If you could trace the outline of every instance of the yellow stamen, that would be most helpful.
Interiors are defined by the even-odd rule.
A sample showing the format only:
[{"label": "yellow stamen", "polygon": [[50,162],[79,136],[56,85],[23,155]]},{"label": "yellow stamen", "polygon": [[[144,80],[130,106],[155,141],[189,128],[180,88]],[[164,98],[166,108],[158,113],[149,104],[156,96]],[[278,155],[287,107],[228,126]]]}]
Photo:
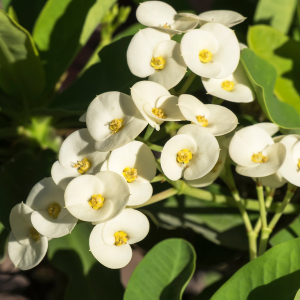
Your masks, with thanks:
[{"label": "yellow stamen", "polygon": [[208,120],[204,117],[206,116],[202,116],[198,115],[199,116],[196,116],[197,121],[204,127],[208,126]]},{"label": "yellow stamen", "polygon": [[88,202],[91,207],[96,210],[100,209],[104,204],[105,199],[104,198],[101,194],[97,194],[99,195],[94,194]]},{"label": "yellow stamen", "polygon": [[127,242],[129,239],[128,234],[122,231],[119,231],[114,234],[115,240],[115,245],[117,246],[121,246],[127,244]]},{"label": "yellow stamen", "polygon": [[85,158],[81,161],[77,161],[77,163],[73,165],[73,167],[78,169],[78,171],[80,174],[84,174],[90,169],[92,165],[89,159]]},{"label": "yellow stamen", "polygon": [[199,58],[202,63],[206,63],[211,61],[212,59],[212,53],[206,49],[202,50],[199,53]]},{"label": "yellow stamen", "polygon": [[225,81],[223,81],[221,85],[221,87],[225,90],[230,92],[231,91],[234,89],[234,84],[235,86],[234,82],[227,80]]},{"label": "yellow stamen", "polygon": [[123,129],[125,125],[123,125],[123,119],[116,119],[112,120],[109,124],[109,128],[112,132],[113,134],[118,132],[122,130]]},{"label": "yellow stamen", "polygon": [[169,27],[167,23],[164,23],[166,24],[161,27],[170,29],[170,25]]},{"label": "yellow stamen", "polygon": [[297,163],[298,169],[299,172],[300,170],[300,159],[298,159],[298,165]]},{"label": "yellow stamen", "polygon": [[40,239],[40,235],[34,227],[32,227],[31,226],[30,231],[29,237],[33,239],[34,241],[38,242]]},{"label": "yellow stamen", "polygon": [[163,110],[159,108],[153,108],[152,111],[152,113],[156,116],[161,119],[165,119],[167,116]]},{"label": "yellow stamen", "polygon": [[154,57],[151,59],[151,63],[150,63],[153,68],[157,70],[160,70],[164,68],[165,66],[165,61],[163,57],[159,56],[160,57]]},{"label": "yellow stamen", "polygon": [[191,160],[193,156],[191,152],[187,149],[184,149],[178,152],[176,157],[177,161],[177,162],[185,164],[188,164],[190,160]]},{"label": "yellow stamen", "polygon": [[49,205],[47,210],[49,214],[49,216],[53,218],[57,218],[61,211],[61,207],[60,204],[59,204],[55,202],[56,203],[53,203]]},{"label": "yellow stamen", "polygon": [[128,167],[126,167],[123,171],[123,175],[126,180],[130,183],[136,180],[137,176],[137,169]]},{"label": "yellow stamen", "polygon": [[251,160],[256,163],[266,163],[268,161],[268,157],[265,156],[264,157],[260,151],[259,153],[255,154],[252,155]]}]

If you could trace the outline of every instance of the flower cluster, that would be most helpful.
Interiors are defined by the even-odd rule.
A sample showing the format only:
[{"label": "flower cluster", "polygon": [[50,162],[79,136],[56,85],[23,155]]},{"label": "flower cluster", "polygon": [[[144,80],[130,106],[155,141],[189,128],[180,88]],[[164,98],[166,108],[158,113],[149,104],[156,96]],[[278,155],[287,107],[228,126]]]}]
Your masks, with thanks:
[{"label": "flower cluster", "polygon": [[[10,257],[14,264],[24,270],[35,267],[45,256],[50,239],[63,237],[71,232],[79,220],[95,224],[90,236],[90,250],[98,261],[109,268],[122,268],[131,261],[132,251],[130,245],[145,238],[149,230],[149,220],[140,212],[131,207],[144,204],[151,198],[153,191],[151,183],[156,174],[156,163],[160,161],[162,170],[168,180],[175,181],[182,178],[192,187],[208,186],[221,174],[228,153],[236,165],[236,171],[242,175],[261,179],[266,186],[279,187],[288,181],[300,187],[300,135],[271,138],[279,129],[273,123],[264,123],[243,128],[232,135],[239,122],[234,113],[222,106],[203,103],[192,95],[184,94],[176,96],[168,91],[179,83],[186,74],[187,68],[201,77],[204,86],[209,94],[233,102],[249,102],[254,100],[254,93],[245,73],[239,62],[241,47],[231,27],[243,21],[244,17],[237,13],[229,11],[213,11],[195,15],[188,13],[178,13],[168,4],[158,1],[149,1],[141,4],[137,11],[137,20],[150,28],[142,29],[133,37],[127,52],[128,65],[133,75],[150,80],[138,82],[131,87],[131,96],[114,91],[101,94],[94,99],[80,120],[86,123],[86,128],[77,130],[67,137],[60,148],[58,159],[53,165],[50,178],[43,179],[33,187],[26,201],[15,206],[10,213],[11,230],[8,248]],[[148,124],[157,130],[166,121],[186,121],[185,125],[164,145],[160,159],[156,160],[146,142],[135,140]],[[174,34],[184,34],[180,44],[171,39]]]}]

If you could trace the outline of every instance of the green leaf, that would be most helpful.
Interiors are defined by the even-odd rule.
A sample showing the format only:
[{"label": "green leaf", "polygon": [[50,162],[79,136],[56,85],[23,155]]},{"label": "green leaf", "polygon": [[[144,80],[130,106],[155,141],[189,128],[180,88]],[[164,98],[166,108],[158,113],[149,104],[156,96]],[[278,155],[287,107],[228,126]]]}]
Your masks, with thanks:
[{"label": "green leaf", "polygon": [[295,110],[295,106],[278,100],[273,93],[277,75],[276,69],[268,62],[257,55],[250,49],[244,49],[241,56],[241,60],[248,77],[251,82],[256,93],[257,99],[264,112],[270,120],[281,127],[291,129],[296,128],[300,128],[300,119],[299,112]]},{"label": "green leaf", "polygon": [[[259,56],[275,67],[278,76],[276,80],[274,91],[276,97],[281,101],[292,105],[300,115],[300,85],[299,81],[300,71],[300,43],[295,41],[274,28],[263,25],[259,25],[250,28],[248,32],[248,46]],[[283,114],[279,109],[278,108],[278,113]]]},{"label": "green leaf", "polygon": [[130,89],[133,84],[141,79],[131,73],[128,67],[126,57],[126,51],[121,51],[128,48],[131,38],[130,36],[121,39],[103,48],[100,53],[101,57],[101,62],[93,65],[76,81],[70,87],[57,97],[49,107],[52,111],[48,111],[47,113],[59,115],[70,114],[75,114],[79,115],[86,111],[88,106],[95,96],[108,91],[119,91],[130,95]]},{"label": "green leaf", "polygon": [[[0,87],[7,96],[14,97],[16,103],[21,100],[24,103],[29,103],[34,104],[44,90],[45,82],[45,77],[44,70],[37,51],[30,35],[27,31],[10,18],[4,11],[0,11],[0,82]],[[2,98],[0,104],[3,100]]]},{"label": "green leaf", "polygon": [[192,245],[184,240],[180,239],[168,239],[158,244],[146,255],[133,272],[125,292],[124,300],[152,300],[156,299],[165,300],[176,300],[182,299],[182,294],[193,274],[195,270],[196,255]]},{"label": "green leaf", "polygon": [[120,282],[120,274],[119,270],[115,270],[109,269],[100,264],[94,257],[89,250],[89,236],[93,226],[88,223],[80,223],[82,224],[77,224],[73,231],[68,235],[58,239],[52,239],[49,243],[48,257],[53,265],[60,270],[68,274],[70,280],[64,299],[67,300],[79,300],[86,299],[90,300],[107,299],[122,299],[124,289]]},{"label": "green leaf", "polygon": [[299,289],[294,299],[295,300],[300,300],[300,291]]},{"label": "green leaf", "polygon": [[254,17],[254,23],[261,23],[270,25],[276,29],[284,33],[288,32],[290,27],[296,10],[297,0],[260,0],[257,6]]},{"label": "green leaf", "polygon": [[25,202],[32,187],[39,181],[46,177],[50,176],[51,167],[55,160],[55,153],[50,150],[45,150],[38,154],[25,150],[20,153],[14,158],[2,166],[0,176],[0,191],[1,189],[0,198],[0,220],[6,228],[10,228],[9,221],[10,210],[17,204],[23,201]]},{"label": "green leaf", "polygon": [[84,46],[106,12],[116,0],[48,0],[38,18],[33,31],[33,36],[41,55],[45,68],[47,76],[47,90],[52,89],[74,59],[79,50]]},{"label": "green leaf", "polygon": [[247,264],[238,271],[221,287],[211,299],[212,300],[262,300],[269,299],[292,300],[299,288],[300,264],[300,238],[284,243],[272,248],[260,257]]},{"label": "green leaf", "polygon": [[298,216],[292,223],[285,228],[280,231],[273,236],[270,241],[271,245],[274,246],[291,240],[296,238],[300,237],[300,217]]}]

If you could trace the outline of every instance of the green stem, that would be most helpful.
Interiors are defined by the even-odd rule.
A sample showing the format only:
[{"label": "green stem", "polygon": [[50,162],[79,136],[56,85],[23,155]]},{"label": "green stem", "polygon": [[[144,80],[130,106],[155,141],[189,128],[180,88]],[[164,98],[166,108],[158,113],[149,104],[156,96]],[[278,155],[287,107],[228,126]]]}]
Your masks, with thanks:
[{"label": "green stem", "polygon": [[157,176],[155,176],[151,182],[152,183],[165,181],[166,179],[164,175],[160,174]]},{"label": "green stem", "polygon": [[184,94],[188,89],[197,75],[195,73],[191,72],[191,73],[184,83],[180,90],[177,92],[174,93],[178,96],[180,96],[182,94]]},{"label": "green stem", "polygon": [[138,136],[137,138],[136,136],[136,140],[140,141],[146,144],[150,149],[154,151],[161,152],[163,148],[164,147],[151,143],[146,141],[142,138]]}]

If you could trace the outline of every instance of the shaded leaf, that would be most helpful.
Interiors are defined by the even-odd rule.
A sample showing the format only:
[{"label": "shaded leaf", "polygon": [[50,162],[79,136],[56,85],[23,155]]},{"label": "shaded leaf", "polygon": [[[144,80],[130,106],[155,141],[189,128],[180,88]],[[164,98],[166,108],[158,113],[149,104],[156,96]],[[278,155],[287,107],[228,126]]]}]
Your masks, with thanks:
[{"label": "shaded leaf", "polygon": [[5,228],[1,222],[0,223],[0,263],[2,262],[5,257],[6,251],[6,247],[9,234],[9,231]]}]

